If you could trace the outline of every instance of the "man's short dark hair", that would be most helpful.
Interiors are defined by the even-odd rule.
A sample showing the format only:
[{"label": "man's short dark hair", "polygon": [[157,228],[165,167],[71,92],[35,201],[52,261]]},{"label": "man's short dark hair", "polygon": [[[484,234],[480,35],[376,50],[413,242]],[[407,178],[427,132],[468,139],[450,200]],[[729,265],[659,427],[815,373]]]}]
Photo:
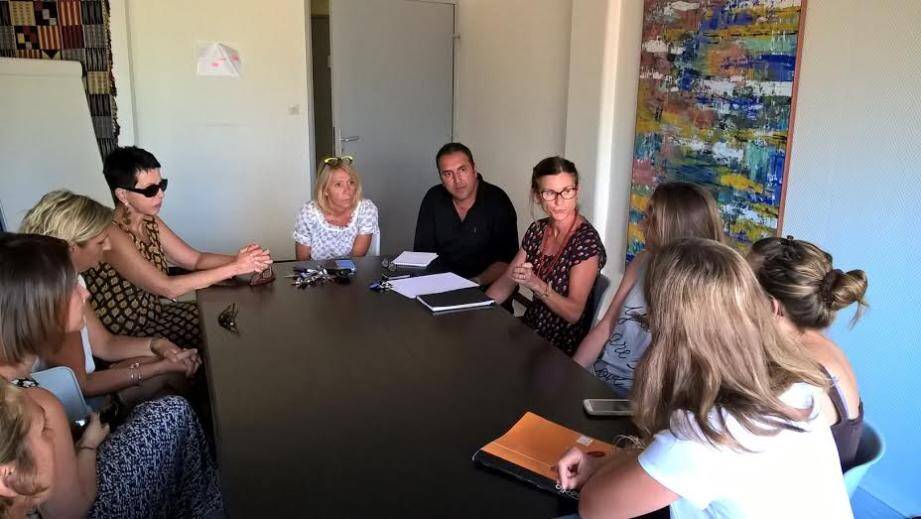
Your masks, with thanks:
[{"label": "man's short dark hair", "polygon": [[116,188],[135,187],[138,173],[147,170],[160,168],[161,165],[152,153],[137,147],[132,146],[115,148],[104,160],[103,171],[106,181],[113,194]]},{"label": "man's short dark hair", "polygon": [[443,156],[460,152],[466,155],[471,165],[475,165],[471,150],[464,144],[457,142],[452,142],[444,145],[440,148],[436,155],[436,168],[440,173],[440,166],[439,161]]}]

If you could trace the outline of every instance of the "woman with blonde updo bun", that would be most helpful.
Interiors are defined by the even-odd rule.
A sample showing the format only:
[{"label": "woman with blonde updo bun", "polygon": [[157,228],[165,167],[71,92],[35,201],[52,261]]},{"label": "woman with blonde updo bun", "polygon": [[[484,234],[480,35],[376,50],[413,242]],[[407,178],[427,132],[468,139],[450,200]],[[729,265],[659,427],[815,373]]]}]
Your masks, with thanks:
[{"label": "woman with blonde updo bun", "polygon": [[867,275],[861,270],[844,271],[834,268],[832,256],[812,243],[789,238],[766,238],[755,243],[748,258],[762,286],[773,300],[775,315],[783,329],[796,336],[811,357],[822,366],[830,380],[829,397],[835,408],[829,413],[837,418],[832,428],[843,470],[850,468],[854,462],[863,424],[863,408],[853,370],[844,352],[822,332],[833,323],[837,311],[855,303],[859,305],[851,324],[855,323],[866,306],[865,295],[868,285]]}]

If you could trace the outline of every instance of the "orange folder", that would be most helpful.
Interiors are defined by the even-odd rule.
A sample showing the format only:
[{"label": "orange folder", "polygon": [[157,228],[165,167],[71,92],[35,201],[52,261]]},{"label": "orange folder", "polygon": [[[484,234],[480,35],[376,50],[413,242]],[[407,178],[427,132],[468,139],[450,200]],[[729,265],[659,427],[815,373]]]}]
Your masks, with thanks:
[{"label": "orange folder", "polygon": [[613,445],[584,435],[543,418],[528,411],[510,430],[475,453],[473,461],[508,474],[546,490],[578,499],[578,493],[570,491],[561,491],[556,488],[557,484],[556,464],[565,452],[572,447],[577,447],[592,456],[601,458],[610,457],[617,448]]}]

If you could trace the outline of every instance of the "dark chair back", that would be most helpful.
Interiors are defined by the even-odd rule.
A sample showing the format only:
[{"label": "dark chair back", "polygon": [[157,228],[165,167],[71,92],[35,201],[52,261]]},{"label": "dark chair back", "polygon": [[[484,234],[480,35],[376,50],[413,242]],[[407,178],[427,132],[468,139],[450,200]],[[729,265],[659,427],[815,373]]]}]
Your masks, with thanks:
[{"label": "dark chair back", "polygon": [[599,272],[590,295],[590,306],[589,311],[593,318],[593,324],[600,317],[599,314],[602,308],[602,304],[604,295],[611,283],[609,278],[604,274]]}]

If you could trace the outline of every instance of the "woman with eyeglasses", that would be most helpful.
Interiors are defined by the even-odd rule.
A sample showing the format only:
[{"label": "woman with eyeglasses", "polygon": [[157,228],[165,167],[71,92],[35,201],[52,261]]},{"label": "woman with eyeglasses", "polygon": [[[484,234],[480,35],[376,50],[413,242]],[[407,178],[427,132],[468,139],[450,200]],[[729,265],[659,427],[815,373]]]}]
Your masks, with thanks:
[{"label": "woman with eyeglasses", "polygon": [[[160,164],[151,153],[136,147],[121,147],[106,156],[103,172],[117,207],[108,234],[111,248],[104,253],[104,260],[99,267],[86,271],[85,276],[94,307],[102,322],[111,333],[120,335],[164,337],[175,343],[192,348],[201,347],[198,309],[194,303],[163,303],[160,298],[175,299],[184,294],[239,275],[263,272],[272,262],[270,252],[255,244],[245,245],[236,256],[197,251],[175,234],[158,215],[165,195],[168,180],[161,177]],[[176,265],[191,273],[175,276],[168,275],[168,264]]]},{"label": "woman with eyeglasses", "polygon": [[312,199],[305,203],[297,216],[293,235],[297,260],[323,260],[327,259],[365,256],[370,248],[373,235],[379,232],[378,209],[371,200],[362,198],[361,182],[358,174],[352,166],[353,156],[325,158],[321,164]]},{"label": "woman with eyeglasses", "polygon": [[606,261],[606,253],[598,232],[578,211],[578,173],[574,163],[561,157],[549,157],[539,162],[533,169],[531,182],[532,202],[536,201],[548,216],[531,224],[522,241],[521,247],[506,272],[487,291],[488,296],[502,304],[511,295],[517,286],[528,288],[533,294],[533,300],[523,316],[523,322],[568,355],[572,355],[591,325],[592,315],[590,304],[595,280]]}]

